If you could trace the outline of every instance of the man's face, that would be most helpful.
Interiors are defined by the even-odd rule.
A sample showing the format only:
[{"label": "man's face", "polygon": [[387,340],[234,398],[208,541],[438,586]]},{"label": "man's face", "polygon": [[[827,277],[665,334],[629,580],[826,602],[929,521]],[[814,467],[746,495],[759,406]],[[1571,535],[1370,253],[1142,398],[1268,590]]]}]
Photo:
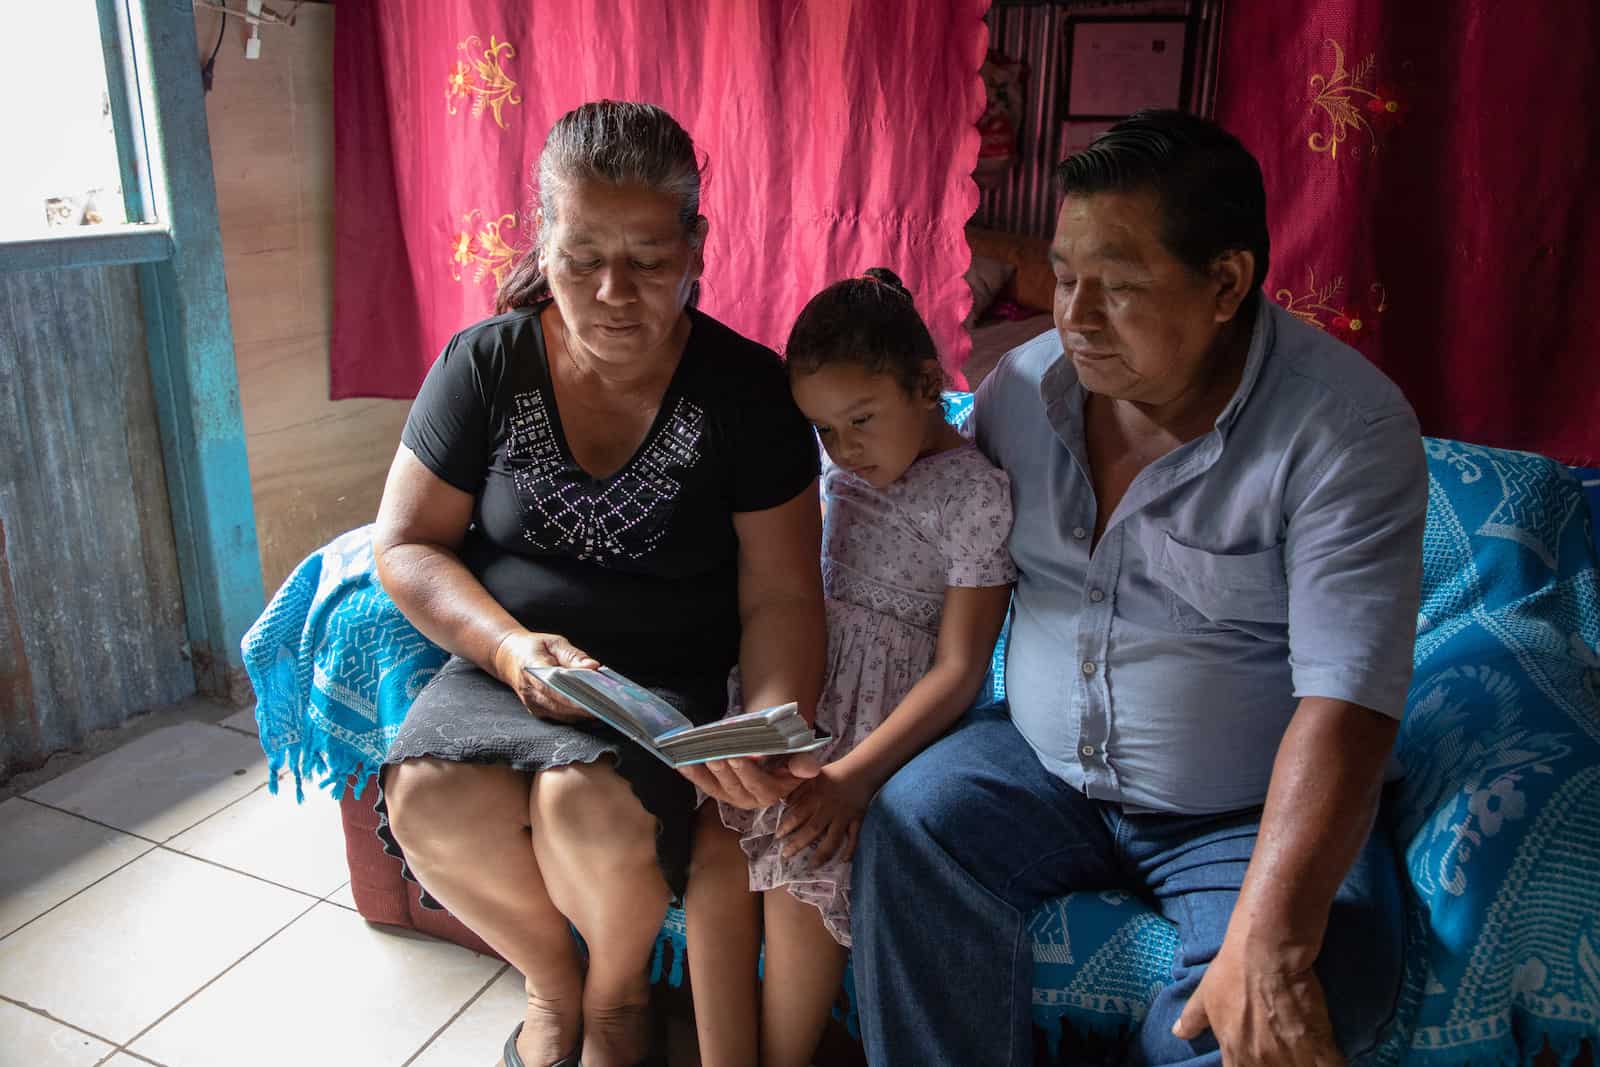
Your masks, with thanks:
[{"label": "man's face", "polygon": [[1152,405],[1170,403],[1183,395],[1202,378],[1208,356],[1222,327],[1233,317],[1241,298],[1227,276],[1214,277],[1198,274],[1168,251],[1160,239],[1161,217],[1157,194],[1143,191],[1067,196],[1060,211],[1051,257],[1057,281],[1053,315],[1063,345],[1085,389],[1111,398]]}]

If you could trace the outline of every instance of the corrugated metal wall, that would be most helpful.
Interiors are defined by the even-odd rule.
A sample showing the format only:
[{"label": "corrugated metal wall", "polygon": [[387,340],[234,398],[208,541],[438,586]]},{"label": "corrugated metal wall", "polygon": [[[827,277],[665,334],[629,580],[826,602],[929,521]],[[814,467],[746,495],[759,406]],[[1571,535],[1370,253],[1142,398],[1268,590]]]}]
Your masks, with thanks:
[{"label": "corrugated metal wall", "polygon": [[195,674],[186,656],[183,601],[143,328],[136,267],[101,267],[34,273],[0,271],[0,780],[41,763],[46,754],[78,744],[90,731],[120,725],[139,711],[185,698],[195,691]]},{"label": "corrugated metal wall", "polygon": [[982,191],[973,223],[983,228],[1046,237],[1054,232],[1056,204],[1052,175],[1059,132],[1059,87],[1066,57],[1063,31],[1070,9],[1052,4],[994,6],[986,17],[990,30],[990,48],[1027,63],[1029,70],[1022,127],[1019,131],[1020,160],[1001,183]]}]

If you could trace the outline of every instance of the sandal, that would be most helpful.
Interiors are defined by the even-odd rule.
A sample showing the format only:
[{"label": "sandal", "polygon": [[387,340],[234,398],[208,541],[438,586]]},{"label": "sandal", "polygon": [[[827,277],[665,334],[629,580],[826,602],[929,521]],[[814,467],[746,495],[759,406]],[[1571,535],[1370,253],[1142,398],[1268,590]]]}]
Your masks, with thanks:
[{"label": "sandal", "polygon": [[[501,1067],[528,1067],[516,1049],[516,1041],[523,1027],[523,1023],[519,1022],[508,1038],[503,1050]],[[579,1056],[582,1045],[580,1036],[578,1043],[569,1054],[549,1066],[551,1067],[580,1067]]]}]

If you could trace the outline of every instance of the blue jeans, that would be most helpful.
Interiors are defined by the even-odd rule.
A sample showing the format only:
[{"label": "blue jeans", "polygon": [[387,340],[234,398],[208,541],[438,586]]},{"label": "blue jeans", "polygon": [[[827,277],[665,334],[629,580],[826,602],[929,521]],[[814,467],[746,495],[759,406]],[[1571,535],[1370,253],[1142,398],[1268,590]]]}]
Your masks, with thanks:
[{"label": "blue jeans", "polygon": [[[1135,892],[1179,928],[1180,947],[1171,978],[1134,1034],[1124,1062],[1143,1064],[1221,1065],[1221,1055],[1210,1033],[1191,1044],[1169,1032],[1220,947],[1258,831],[1261,809],[1206,816],[1125,813],[1120,806],[1092,800],[1046,771],[1001,708],[975,711],[901,770],[881,791],[866,815],[853,865],[853,959],[865,1050],[874,1067],[896,1064],[1029,1067],[1035,1062],[1030,1012],[1032,956],[1025,921],[1039,904],[1072,891],[1118,889]],[[1381,819],[1336,896],[1316,970],[1325,990],[1336,1037],[1347,1057],[1372,1047],[1393,1011],[1402,970],[1403,907],[1396,851]]]}]

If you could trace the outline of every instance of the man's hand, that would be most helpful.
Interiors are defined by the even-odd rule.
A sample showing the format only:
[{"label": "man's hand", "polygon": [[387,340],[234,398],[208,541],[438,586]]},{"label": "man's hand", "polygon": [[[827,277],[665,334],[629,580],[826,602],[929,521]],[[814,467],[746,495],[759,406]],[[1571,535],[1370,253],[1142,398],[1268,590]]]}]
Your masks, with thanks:
[{"label": "man's hand", "polygon": [[783,855],[790,856],[815,843],[814,861],[818,864],[825,863],[836,856],[847,861],[853,853],[862,819],[872,795],[847,775],[838,773],[838,764],[831,764],[822,768],[817,776],[801,784],[789,797],[786,811],[776,831],[776,836],[784,840]]},{"label": "man's hand", "polygon": [[804,781],[817,775],[820,767],[812,754],[801,754],[783,759],[752,757],[719,760],[679,768],[680,772],[704,793],[713,798],[747,810],[754,810],[770,806],[785,798]]},{"label": "man's hand", "polygon": [[593,719],[591,715],[539,681],[523,668],[557,666],[581,669],[598,669],[600,664],[560,635],[523,630],[506,636],[496,649],[493,661],[496,675],[517,694],[526,708],[536,717],[559,722],[572,722]]},{"label": "man's hand", "polygon": [[1185,1007],[1172,1032],[1182,1040],[1193,1041],[1209,1029],[1218,1041],[1225,1067],[1341,1067],[1346,1061],[1336,1047],[1322,987],[1311,967],[1298,971],[1262,966],[1247,959],[1226,940]]},{"label": "man's hand", "polygon": [[1300,1067],[1344,1064],[1333,1035],[1325,994],[1312,966],[1324,942],[1333,900],[1372,829],[1377,814],[1384,767],[1398,729],[1398,720],[1362,706],[1331,698],[1303,697],[1278,748],[1257,838],[1221,947],[1172,1030],[1178,1038],[1192,1041],[1210,1029],[1228,1067],[1285,1064]]}]

